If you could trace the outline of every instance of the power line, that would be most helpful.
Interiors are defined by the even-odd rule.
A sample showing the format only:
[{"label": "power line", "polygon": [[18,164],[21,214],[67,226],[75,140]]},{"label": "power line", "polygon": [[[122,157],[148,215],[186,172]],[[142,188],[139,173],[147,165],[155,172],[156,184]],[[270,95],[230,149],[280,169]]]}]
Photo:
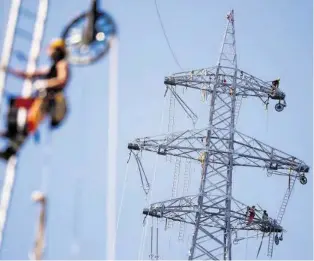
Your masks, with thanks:
[{"label": "power line", "polygon": [[157,2],[157,0],[154,1],[156,9],[156,10],[161,27],[165,38],[171,53],[173,57],[173,58],[178,66],[182,71],[184,70],[181,66],[177,58],[177,57],[174,52],[169,41],[169,39],[166,33],[161,17],[158,7]]}]

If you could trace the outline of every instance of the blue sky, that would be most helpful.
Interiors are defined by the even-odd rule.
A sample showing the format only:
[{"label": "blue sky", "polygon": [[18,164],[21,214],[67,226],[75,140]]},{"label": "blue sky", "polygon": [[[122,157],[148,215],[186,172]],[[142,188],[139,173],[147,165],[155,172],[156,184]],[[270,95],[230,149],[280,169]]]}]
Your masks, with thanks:
[{"label": "blue sky", "polygon": [[[241,69],[262,79],[269,80],[281,77],[281,86],[287,95],[288,107],[280,114],[274,111],[271,105],[267,116],[263,106],[257,101],[245,101],[241,111],[238,126],[239,130],[303,160],[312,166],[312,110],[312,43],[312,1],[304,0],[301,4],[295,1],[224,1],[216,2],[201,0],[196,2],[175,0],[171,1],[158,1],[162,18],[172,46],[183,69],[202,68],[216,65],[226,21],[225,16],[230,9],[235,9],[238,64]],[[67,90],[71,112],[63,127],[52,134],[52,143],[49,148],[53,155],[48,162],[48,187],[49,199],[47,259],[104,259],[107,239],[106,232],[106,174],[107,144],[108,58],[84,68],[73,67],[72,78]],[[152,136],[160,133],[160,117],[162,109],[167,114],[167,107],[163,108],[164,76],[180,71],[172,57],[162,33],[153,1],[103,1],[102,5],[113,15],[119,27],[120,50],[119,73],[119,102],[118,201],[111,203],[119,205],[128,154],[127,143],[137,137]],[[30,200],[31,191],[40,187],[42,169],[45,158],[45,143],[36,146],[31,138],[21,152],[9,220],[5,235],[4,248],[0,254],[2,259],[25,259],[33,244],[35,225],[37,221],[37,209]],[[297,183],[282,224],[288,231],[283,242],[274,250],[274,259],[312,259],[312,223],[313,217],[312,186],[313,180],[310,172],[307,186]],[[117,238],[117,259],[137,259],[142,231],[142,212],[145,202],[134,160],[129,165],[128,181]],[[253,170],[236,170],[234,196],[249,204],[259,203],[266,208],[271,216],[276,215],[288,181],[284,178],[266,177],[265,172]],[[44,46],[53,38],[60,35],[61,31],[70,20],[87,8],[88,1],[63,1],[57,0],[50,3]],[[164,259],[186,259],[189,244],[177,242],[177,228],[170,231],[160,231],[159,254]],[[153,201],[158,201],[170,198],[173,168],[161,162],[157,170]],[[247,250],[244,242],[234,250],[234,258],[254,259],[260,240],[249,240]],[[9,5],[7,0],[0,12],[1,21],[0,38],[3,40]],[[77,239],[81,249],[79,256],[70,255],[75,225],[77,228]],[[154,165],[154,155],[145,155],[144,166],[151,180]],[[6,89],[19,94],[22,82],[9,77]],[[28,52],[27,41],[17,40],[14,48]],[[260,259],[266,259],[266,240],[260,254]],[[24,64],[13,58],[11,65],[23,68]],[[143,259],[148,258],[149,240],[147,236],[146,250]],[[44,48],[39,63],[46,64]],[[197,181],[199,172],[196,168],[193,179]],[[41,129],[43,137],[47,132],[44,124]],[[1,162],[0,170],[3,174],[5,165]]]}]

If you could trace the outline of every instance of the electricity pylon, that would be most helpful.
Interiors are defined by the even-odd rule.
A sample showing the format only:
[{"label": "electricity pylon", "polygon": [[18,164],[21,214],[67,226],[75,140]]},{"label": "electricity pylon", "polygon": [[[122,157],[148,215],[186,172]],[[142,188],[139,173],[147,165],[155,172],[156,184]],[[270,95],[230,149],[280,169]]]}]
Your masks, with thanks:
[{"label": "electricity pylon", "polygon": [[[137,139],[133,142],[128,144],[128,149],[141,151],[145,150],[159,154],[185,158],[201,162],[202,170],[199,191],[196,195],[186,196],[152,204],[149,209],[144,209],[143,214],[193,224],[194,230],[189,255],[189,260],[197,259],[226,260],[232,260],[232,244],[237,240],[237,232],[241,230],[254,230],[270,236],[284,232],[277,220],[269,218],[265,219],[257,214],[252,222],[248,225],[247,214],[247,205],[237,200],[232,196],[233,178],[233,167],[245,167],[264,168],[276,175],[287,175],[294,181],[298,178],[302,184],[306,183],[305,173],[309,172],[309,166],[296,158],[261,142],[240,132],[235,129],[235,122],[239,101],[243,97],[256,97],[264,102],[267,106],[270,99],[279,101],[274,108],[278,111],[282,111],[286,105],[284,92],[279,89],[279,80],[266,82],[238,69],[235,39],[234,14],[233,9],[227,16],[228,22],[218,63],[215,67],[187,72],[177,73],[165,78],[164,82],[169,90],[176,96],[180,104],[192,119],[196,117],[175,91],[178,86],[206,92],[210,95],[210,109],[208,126],[202,129],[193,129],[152,138],[148,137]],[[287,199],[280,209],[280,213],[284,213],[287,203]],[[256,209],[256,214],[263,211]]]}]

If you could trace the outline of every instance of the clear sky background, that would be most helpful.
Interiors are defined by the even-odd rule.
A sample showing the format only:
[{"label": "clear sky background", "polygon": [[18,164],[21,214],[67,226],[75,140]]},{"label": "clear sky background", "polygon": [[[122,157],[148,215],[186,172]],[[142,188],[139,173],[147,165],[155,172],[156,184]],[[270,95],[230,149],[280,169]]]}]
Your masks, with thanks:
[{"label": "clear sky background", "polygon": [[[312,1],[215,1],[158,1],[162,18],[172,46],[183,69],[211,67],[216,64],[226,22],[225,16],[231,9],[235,8],[236,34],[239,68],[264,80],[272,80],[277,77],[281,77],[281,88],[286,92],[288,105],[282,113],[275,113],[272,102],[267,115],[262,104],[256,100],[245,100],[237,126],[239,130],[303,160],[312,166],[313,101],[312,64]],[[72,67],[72,78],[67,90],[71,112],[63,127],[52,133],[52,143],[48,148],[54,156],[47,158],[45,142],[36,145],[31,138],[21,151],[12,204],[7,225],[1,259],[25,259],[33,245],[35,226],[37,222],[38,208],[32,204],[30,197],[32,190],[40,188],[43,165],[48,168],[48,190],[49,196],[48,235],[46,259],[105,259],[106,240],[112,240],[106,236],[106,180],[107,148],[108,58],[96,64],[83,68]],[[127,143],[137,137],[152,136],[160,133],[160,116],[162,111],[167,115],[167,105],[163,108],[164,76],[180,71],[172,57],[162,32],[153,1],[103,1],[102,5],[114,16],[119,28],[120,50],[119,73],[119,136],[117,202],[111,202],[119,207],[128,155]],[[274,259],[312,259],[313,233],[312,171],[310,171],[307,185],[303,186],[297,182],[282,224],[288,231],[280,245],[274,249]],[[137,259],[141,240],[143,216],[141,212],[146,204],[135,162],[131,159],[128,175],[128,180],[117,239],[117,259]],[[270,216],[276,216],[288,182],[287,178],[267,177],[265,172],[253,170],[235,170],[234,196],[250,205],[258,203],[268,210]],[[65,25],[74,17],[86,9],[89,1],[77,0],[66,1],[56,0],[50,3],[44,46],[53,38],[59,36]],[[188,242],[190,230],[186,230],[184,243],[178,243],[178,228],[171,231],[160,229],[159,254],[163,259],[186,259],[189,247]],[[162,165],[156,172],[156,186],[153,191],[153,202],[170,198],[173,168],[159,159]],[[234,248],[234,259],[255,258],[260,239],[253,239]],[[0,40],[4,37],[10,0],[5,0],[0,11]],[[151,180],[154,167],[154,154],[142,160],[147,174]],[[14,93],[19,93],[22,82],[9,77],[6,88]],[[27,52],[29,47],[26,40],[19,38],[15,43],[15,49]],[[200,114],[207,115],[206,103],[200,106],[200,94],[192,105],[197,107]],[[71,255],[71,246],[76,239],[80,247],[79,256]],[[265,239],[260,255],[260,259],[266,259],[267,243]],[[150,238],[146,236],[146,248],[143,258],[148,259]],[[13,57],[11,65],[23,68],[25,64]],[[199,167],[195,167],[192,178],[195,184],[199,178]],[[46,64],[47,60],[43,49],[39,64]],[[175,126],[182,129],[191,127],[182,123]],[[23,0],[24,5],[32,7],[31,0]],[[44,124],[40,130],[44,137],[47,132]],[[5,165],[1,162],[0,171],[4,176]],[[23,22],[24,30],[29,28],[27,22]],[[196,193],[196,189],[190,189],[189,194]],[[165,116],[164,131],[168,123]],[[199,126],[207,126],[205,121]]]}]

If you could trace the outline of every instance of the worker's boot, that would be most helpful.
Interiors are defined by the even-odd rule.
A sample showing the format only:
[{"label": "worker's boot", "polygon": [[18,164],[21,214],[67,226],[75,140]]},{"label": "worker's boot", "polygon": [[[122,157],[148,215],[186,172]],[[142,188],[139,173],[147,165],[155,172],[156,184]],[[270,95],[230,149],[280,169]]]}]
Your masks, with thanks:
[{"label": "worker's boot", "polygon": [[10,135],[9,134],[7,131],[1,131],[0,133],[0,137],[9,138]]},{"label": "worker's boot", "polygon": [[10,160],[8,159],[14,155],[16,155],[23,141],[23,139],[21,139],[25,136],[19,136],[14,139],[15,140],[10,140],[8,147],[4,150],[0,152],[0,158],[4,159],[5,160]]},{"label": "worker's boot", "polygon": [[5,150],[0,152],[0,158],[3,158],[1,159],[8,161],[6,160],[10,160],[8,159],[15,154],[15,152],[13,148],[9,147]]}]

